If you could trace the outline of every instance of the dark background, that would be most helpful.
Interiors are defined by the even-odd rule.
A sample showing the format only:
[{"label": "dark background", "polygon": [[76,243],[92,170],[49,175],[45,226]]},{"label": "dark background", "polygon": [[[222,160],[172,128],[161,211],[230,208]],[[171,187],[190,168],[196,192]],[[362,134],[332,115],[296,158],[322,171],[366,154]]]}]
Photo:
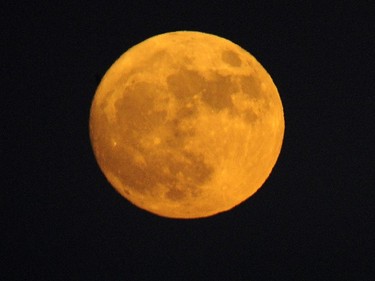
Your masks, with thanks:
[{"label": "dark background", "polygon": [[[2,135],[1,156],[5,173],[1,187],[1,280],[374,280],[374,138],[374,30],[373,26],[374,6],[363,1],[339,1],[335,4],[314,5],[306,3],[314,1],[282,2],[278,5],[262,3],[215,1],[193,4],[188,1],[132,1],[79,3],[35,1],[29,4],[15,3],[1,8],[1,38],[2,104]],[[90,146],[88,127],[90,105],[100,79],[115,60],[130,47],[154,35],[175,30],[196,30],[215,34],[231,40],[251,52],[269,72],[278,88],[284,107],[286,127],[282,152],[272,174],[261,189],[251,198],[231,211],[209,218],[197,220],[175,220],[158,217],[133,206],[116,193],[99,169]]]}]

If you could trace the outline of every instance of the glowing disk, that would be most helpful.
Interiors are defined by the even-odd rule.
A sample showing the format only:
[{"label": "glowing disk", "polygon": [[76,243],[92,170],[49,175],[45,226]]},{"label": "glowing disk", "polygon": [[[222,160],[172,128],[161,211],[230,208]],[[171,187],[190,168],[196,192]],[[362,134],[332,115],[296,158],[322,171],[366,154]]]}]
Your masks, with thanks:
[{"label": "glowing disk", "polygon": [[90,135],[93,148],[98,164],[108,180],[120,194],[139,207],[160,216],[176,218],[194,218],[210,216],[230,209],[242,202],[256,192],[266,180],[275,164],[281,149],[284,132],[283,107],[277,90],[270,76],[254,57],[236,44],[214,35],[198,32],[181,31],[162,34],[150,38],[129,49],[112,65],[103,78],[95,94],[90,113]]}]

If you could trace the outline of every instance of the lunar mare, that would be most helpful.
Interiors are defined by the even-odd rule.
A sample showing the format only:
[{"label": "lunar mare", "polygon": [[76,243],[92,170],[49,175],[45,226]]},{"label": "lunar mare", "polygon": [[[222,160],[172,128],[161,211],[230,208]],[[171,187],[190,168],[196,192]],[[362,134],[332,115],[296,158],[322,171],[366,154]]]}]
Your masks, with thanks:
[{"label": "lunar mare", "polygon": [[162,34],[152,37],[129,49],[111,66],[100,83],[92,103],[90,115],[90,138],[98,164],[108,180],[120,194],[137,206],[157,215],[174,218],[196,218],[210,216],[230,209],[244,201],[258,190],[268,177],[277,160],[282,144],[284,132],[283,108],[277,89],[268,73],[252,55],[232,42],[214,35],[198,32],[183,31]]}]

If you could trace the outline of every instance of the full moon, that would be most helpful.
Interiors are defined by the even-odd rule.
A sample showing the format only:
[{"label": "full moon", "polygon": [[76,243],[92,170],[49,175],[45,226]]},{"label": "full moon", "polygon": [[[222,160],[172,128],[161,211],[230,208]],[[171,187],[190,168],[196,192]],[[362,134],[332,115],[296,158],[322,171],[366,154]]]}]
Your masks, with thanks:
[{"label": "full moon", "polygon": [[109,68],[98,87],[91,106],[89,127],[92,147],[99,166],[109,182],[121,195],[140,208],[163,217],[188,219],[211,216],[231,209],[252,196],[263,184],[269,176],[279,156],[284,134],[284,119],[282,103],[277,89],[268,73],[252,55],[231,41],[211,34],[189,31],[177,31],[154,36],[130,48]]}]

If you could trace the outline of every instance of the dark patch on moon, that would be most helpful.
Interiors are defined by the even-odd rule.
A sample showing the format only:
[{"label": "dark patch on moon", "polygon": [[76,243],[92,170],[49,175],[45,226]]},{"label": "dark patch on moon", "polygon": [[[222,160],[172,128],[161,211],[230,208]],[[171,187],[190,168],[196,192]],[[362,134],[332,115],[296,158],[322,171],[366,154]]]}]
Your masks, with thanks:
[{"label": "dark patch on moon", "polygon": [[261,81],[257,78],[252,75],[248,76],[242,76],[240,79],[240,83],[243,93],[248,96],[248,97],[257,99],[262,98],[262,92],[261,85]]},{"label": "dark patch on moon", "polygon": [[196,135],[196,131],[194,127],[190,126],[190,127],[181,125],[183,124],[183,120],[188,120],[188,118],[182,119],[184,118],[179,118],[178,114],[177,117],[169,122],[167,124],[170,130],[170,135],[169,135],[167,140],[169,143],[169,145],[177,148],[182,147],[186,140]]},{"label": "dark patch on moon", "polygon": [[192,101],[194,96],[199,94],[205,89],[207,81],[195,71],[191,71],[186,69],[183,69],[167,77],[167,81],[169,89],[180,102],[185,103]]},{"label": "dark patch on moon", "polygon": [[245,110],[243,117],[245,120],[247,122],[251,124],[252,124],[258,119],[258,115],[252,110],[247,110],[246,112]]},{"label": "dark patch on moon", "polygon": [[175,201],[179,201],[182,200],[185,196],[186,198],[186,193],[185,193],[182,191],[178,189],[174,188],[175,189],[171,189],[166,193],[166,197],[171,200]]},{"label": "dark patch on moon", "polygon": [[224,62],[229,65],[235,67],[240,67],[241,65],[241,60],[238,55],[238,54],[231,50],[226,50],[222,52],[222,56],[221,57],[223,61]]},{"label": "dark patch on moon", "polygon": [[166,196],[171,200],[181,200],[189,194],[199,194],[200,186],[209,180],[212,176],[214,169],[206,164],[202,156],[190,153],[181,153],[180,151],[168,150],[161,148],[159,150],[151,151],[145,151],[142,153],[146,162],[146,166],[140,166],[133,161],[133,157],[131,153],[126,152],[126,148],[109,160],[107,164],[113,171],[117,171],[116,175],[123,184],[136,192],[143,194],[152,194],[158,186],[165,186],[168,190]]},{"label": "dark patch on moon", "polygon": [[212,109],[217,112],[227,108],[232,109],[233,105],[231,97],[231,94],[235,93],[238,89],[237,85],[231,81],[231,76],[223,76],[215,73],[215,79],[213,80],[207,81],[206,87],[202,94],[202,100]]},{"label": "dark patch on moon", "polygon": [[[208,80],[201,76],[198,72],[184,69],[183,69],[169,76],[167,79],[169,89],[174,95],[176,97],[180,104],[186,104],[193,101],[194,96],[199,96],[204,103],[212,109],[217,112],[227,108],[233,107],[230,95],[238,90],[238,86],[232,82],[230,76],[225,76],[214,73],[214,79]],[[189,110],[191,111],[197,110],[193,108]]]},{"label": "dark patch on moon", "polygon": [[155,110],[156,106],[156,95],[158,94],[158,90],[154,84],[143,82],[138,82],[127,88],[126,91],[119,100],[117,100],[115,104],[117,121],[116,125],[120,126],[119,130],[126,130],[127,134],[135,133],[141,136],[150,132],[159,126],[167,116],[167,110]]}]

